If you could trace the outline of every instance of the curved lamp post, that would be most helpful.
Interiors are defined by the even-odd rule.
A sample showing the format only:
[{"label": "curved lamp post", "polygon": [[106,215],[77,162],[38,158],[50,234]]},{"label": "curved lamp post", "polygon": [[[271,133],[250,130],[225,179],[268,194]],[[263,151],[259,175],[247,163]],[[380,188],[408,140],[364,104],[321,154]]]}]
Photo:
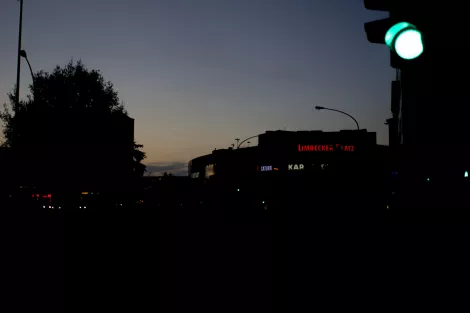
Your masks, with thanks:
[{"label": "curved lamp post", "polygon": [[357,121],[354,117],[347,113],[339,110],[328,108],[320,106],[315,106],[315,109],[318,110],[328,110],[338,112],[348,116],[352,119],[353,119],[357,126],[357,130],[361,130],[360,129],[359,125]]},{"label": "curved lamp post", "polygon": [[[35,90],[35,77],[30,63],[25,50],[21,50],[20,52],[20,56],[26,59],[27,62],[31,73],[33,84],[33,91],[36,91]],[[34,92],[33,92],[33,96],[34,96]]]},{"label": "curved lamp post", "polygon": [[260,135],[254,135],[256,136],[249,137],[240,142],[237,146],[237,149],[239,149],[239,148],[244,142],[248,140],[259,136]]}]

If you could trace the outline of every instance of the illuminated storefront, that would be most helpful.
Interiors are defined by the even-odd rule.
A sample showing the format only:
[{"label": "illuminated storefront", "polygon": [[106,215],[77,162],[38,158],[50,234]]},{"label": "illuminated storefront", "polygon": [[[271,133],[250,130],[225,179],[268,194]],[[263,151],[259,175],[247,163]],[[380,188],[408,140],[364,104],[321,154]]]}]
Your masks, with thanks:
[{"label": "illuminated storefront", "polygon": [[205,178],[208,179],[215,174],[215,165],[213,164],[208,164],[207,166],[206,164],[205,171]]}]

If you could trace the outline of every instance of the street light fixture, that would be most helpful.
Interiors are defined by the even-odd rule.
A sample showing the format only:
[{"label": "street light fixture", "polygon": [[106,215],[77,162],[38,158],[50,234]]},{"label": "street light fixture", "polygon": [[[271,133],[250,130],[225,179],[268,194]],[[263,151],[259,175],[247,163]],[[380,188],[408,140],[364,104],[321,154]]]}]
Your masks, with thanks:
[{"label": "street light fixture", "polygon": [[260,135],[254,135],[256,136],[252,136],[245,139],[238,144],[237,145],[237,149],[245,142],[248,140],[252,139],[259,136]]},{"label": "street light fixture", "polygon": [[357,126],[357,130],[361,130],[360,129],[359,125],[357,121],[354,117],[347,113],[339,110],[328,108],[321,106],[315,106],[315,109],[318,110],[328,110],[338,112],[348,116],[352,119],[353,119]]},{"label": "street light fixture", "polygon": [[35,77],[30,63],[25,50],[21,50],[20,52],[20,56],[26,59],[27,62],[29,67],[32,78],[33,84],[33,96],[34,96],[36,88],[35,87]]},{"label": "street light fixture", "polygon": [[33,81],[34,82],[35,77],[30,63],[25,50],[21,50],[20,53],[21,57],[25,58],[28,64],[31,74]]}]

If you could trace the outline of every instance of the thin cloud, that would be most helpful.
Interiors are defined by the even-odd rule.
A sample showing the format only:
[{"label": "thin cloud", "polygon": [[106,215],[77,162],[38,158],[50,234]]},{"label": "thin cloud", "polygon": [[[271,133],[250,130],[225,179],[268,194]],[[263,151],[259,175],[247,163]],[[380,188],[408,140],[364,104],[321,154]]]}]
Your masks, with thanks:
[{"label": "thin cloud", "polygon": [[178,176],[182,176],[187,175],[188,171],[188,165],[187,163],[179,162],[175,162],[171,163],[167,162],[153,162],[146,164],[147,168],[147,173],[151,173],[152,177],[154,175],[160,175],[164,173],[165,172],[171,173],[174,175]]}]

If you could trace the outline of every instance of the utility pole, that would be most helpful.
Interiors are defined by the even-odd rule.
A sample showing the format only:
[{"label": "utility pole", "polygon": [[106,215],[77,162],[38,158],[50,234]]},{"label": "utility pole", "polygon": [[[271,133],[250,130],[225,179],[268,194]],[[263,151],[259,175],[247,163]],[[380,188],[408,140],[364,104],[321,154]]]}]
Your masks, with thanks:
[{"label": "utility pole", "polygon": [[22,33],[22,28],[23,8],[23,0],[18,0],[20,3],[20,9],[19,30],[18,48],[17,63],[17,72],[16,93],[16,105],[19,106],[20,86],[20,75],[21,63]]}]

